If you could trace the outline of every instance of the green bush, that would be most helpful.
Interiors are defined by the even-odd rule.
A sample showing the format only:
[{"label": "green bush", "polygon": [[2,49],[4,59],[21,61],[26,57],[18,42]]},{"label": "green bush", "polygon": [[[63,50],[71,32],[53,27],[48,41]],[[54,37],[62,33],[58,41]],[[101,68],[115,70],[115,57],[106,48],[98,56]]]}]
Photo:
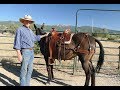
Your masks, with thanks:
[{"label": "green bush", "polygon": [[107,38],[109,35],[108,33],[92,33],[92,36],[97,37]]},{"label": "green bush", "polygon": [[34,52],[35,54],[39,54],[40,52],[40,47],[38,42],[35,42],[34,48]]},{"label": "green bush", "polygon": [[108,39],[106,40],[114,40],[118,38],[114,35],[113,37],[113,35],[109,35]]},{"label": "green bush", "polygon": [[92,33],[92,36],[96,37],[107,38],[107,40],[115,40],[120,38],[120,36],[118,35],[111,35],[108,33]]}]

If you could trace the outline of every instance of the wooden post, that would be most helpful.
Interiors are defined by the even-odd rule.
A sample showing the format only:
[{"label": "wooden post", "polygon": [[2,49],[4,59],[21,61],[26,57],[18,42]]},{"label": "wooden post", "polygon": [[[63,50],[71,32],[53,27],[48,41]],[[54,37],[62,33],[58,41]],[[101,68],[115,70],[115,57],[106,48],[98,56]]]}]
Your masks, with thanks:
[{"label": "wooden post", "polygon": [[119,57],[118,66],[118,70],[120,70],[120,46],[118,47],[119,49]]}]

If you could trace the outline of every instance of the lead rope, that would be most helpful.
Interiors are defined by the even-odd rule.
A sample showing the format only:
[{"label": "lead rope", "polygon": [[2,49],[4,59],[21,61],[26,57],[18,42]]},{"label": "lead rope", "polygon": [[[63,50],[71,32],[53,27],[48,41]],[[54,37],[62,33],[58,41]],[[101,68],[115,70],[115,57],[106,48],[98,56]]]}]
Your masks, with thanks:
[{"label": "lead rope", "polygon": [[65,36],[64,38],[64,62],[65,60]]},{"label": "lead rope", "polygon": [[52,59],[52,53],[50,44],[51,40],[51,35],[49,38],[49,51],[50,57],[48,59],[50,64],[50,60]]},{"label": "lead rope", "polygon": [[58,55],[59,67],[61,67],[61,47],[62,39],[60,39],[58,47]]}]

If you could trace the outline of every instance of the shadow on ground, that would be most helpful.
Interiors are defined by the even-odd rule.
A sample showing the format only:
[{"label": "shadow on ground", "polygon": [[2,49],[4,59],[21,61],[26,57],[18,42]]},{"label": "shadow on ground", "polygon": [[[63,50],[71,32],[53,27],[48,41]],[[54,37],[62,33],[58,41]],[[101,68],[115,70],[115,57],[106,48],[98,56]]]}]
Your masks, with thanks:
[{"label": "shadow on ground", "polygon": [[[0,63],[1,63],[2,67],[3,68],[9,72],[10,72],[19,77],[20,73],[20,64],[15,64],[17,63],[12,62],[12,60],[2,59]],[[9,86],[19,86],[19,83],[14,80],[13,80],[9,77],[6,75],[2,74],[2,73],[1,71],[0,76],[1,77],[3,78],[0,78],[0,82],[2,82],[4,85]],[[48,77],[34,69],[33,71],[32,78],[37,80],[37,81],[42,83],[45,84],[46,84],[47,78]],[[51,81],[59,85],[68,86],[72,86],[63,82],[59,81],[59,78],[55,78],[55,80]],[[8,80],[10,82],[5,81],[7,80],[1,79],[4,78]]]}]

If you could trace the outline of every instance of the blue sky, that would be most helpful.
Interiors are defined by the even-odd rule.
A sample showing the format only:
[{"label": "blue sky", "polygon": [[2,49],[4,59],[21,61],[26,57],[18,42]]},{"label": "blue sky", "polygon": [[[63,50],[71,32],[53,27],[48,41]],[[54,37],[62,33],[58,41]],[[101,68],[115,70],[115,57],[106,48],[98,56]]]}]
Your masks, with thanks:
[{"label": "blue sky", "polygon": [[[7,21],[9,20],[14,21],[18,21],[20,17],[24,17],[24,15],[28,14],[32,16],[33,20],[35,20],[35,23],[40,24],[44,23],[43,22],[47,25],[55,25],[59,24],[70,25],[74,25],[75,27],[76,19],[76,11],[79,9],[113,9],[120,10],[120,4],[1,4],[0,7],[0,12],[1,10],[0,17],[0,21]],[[93,26],[106,28],[118,30],[120,31],[120,12],[106,12],[100,11],[102,12],[94,11],[79,11],[78,14],[78,26],[92,26],[92,19],[93,21]]]}]

